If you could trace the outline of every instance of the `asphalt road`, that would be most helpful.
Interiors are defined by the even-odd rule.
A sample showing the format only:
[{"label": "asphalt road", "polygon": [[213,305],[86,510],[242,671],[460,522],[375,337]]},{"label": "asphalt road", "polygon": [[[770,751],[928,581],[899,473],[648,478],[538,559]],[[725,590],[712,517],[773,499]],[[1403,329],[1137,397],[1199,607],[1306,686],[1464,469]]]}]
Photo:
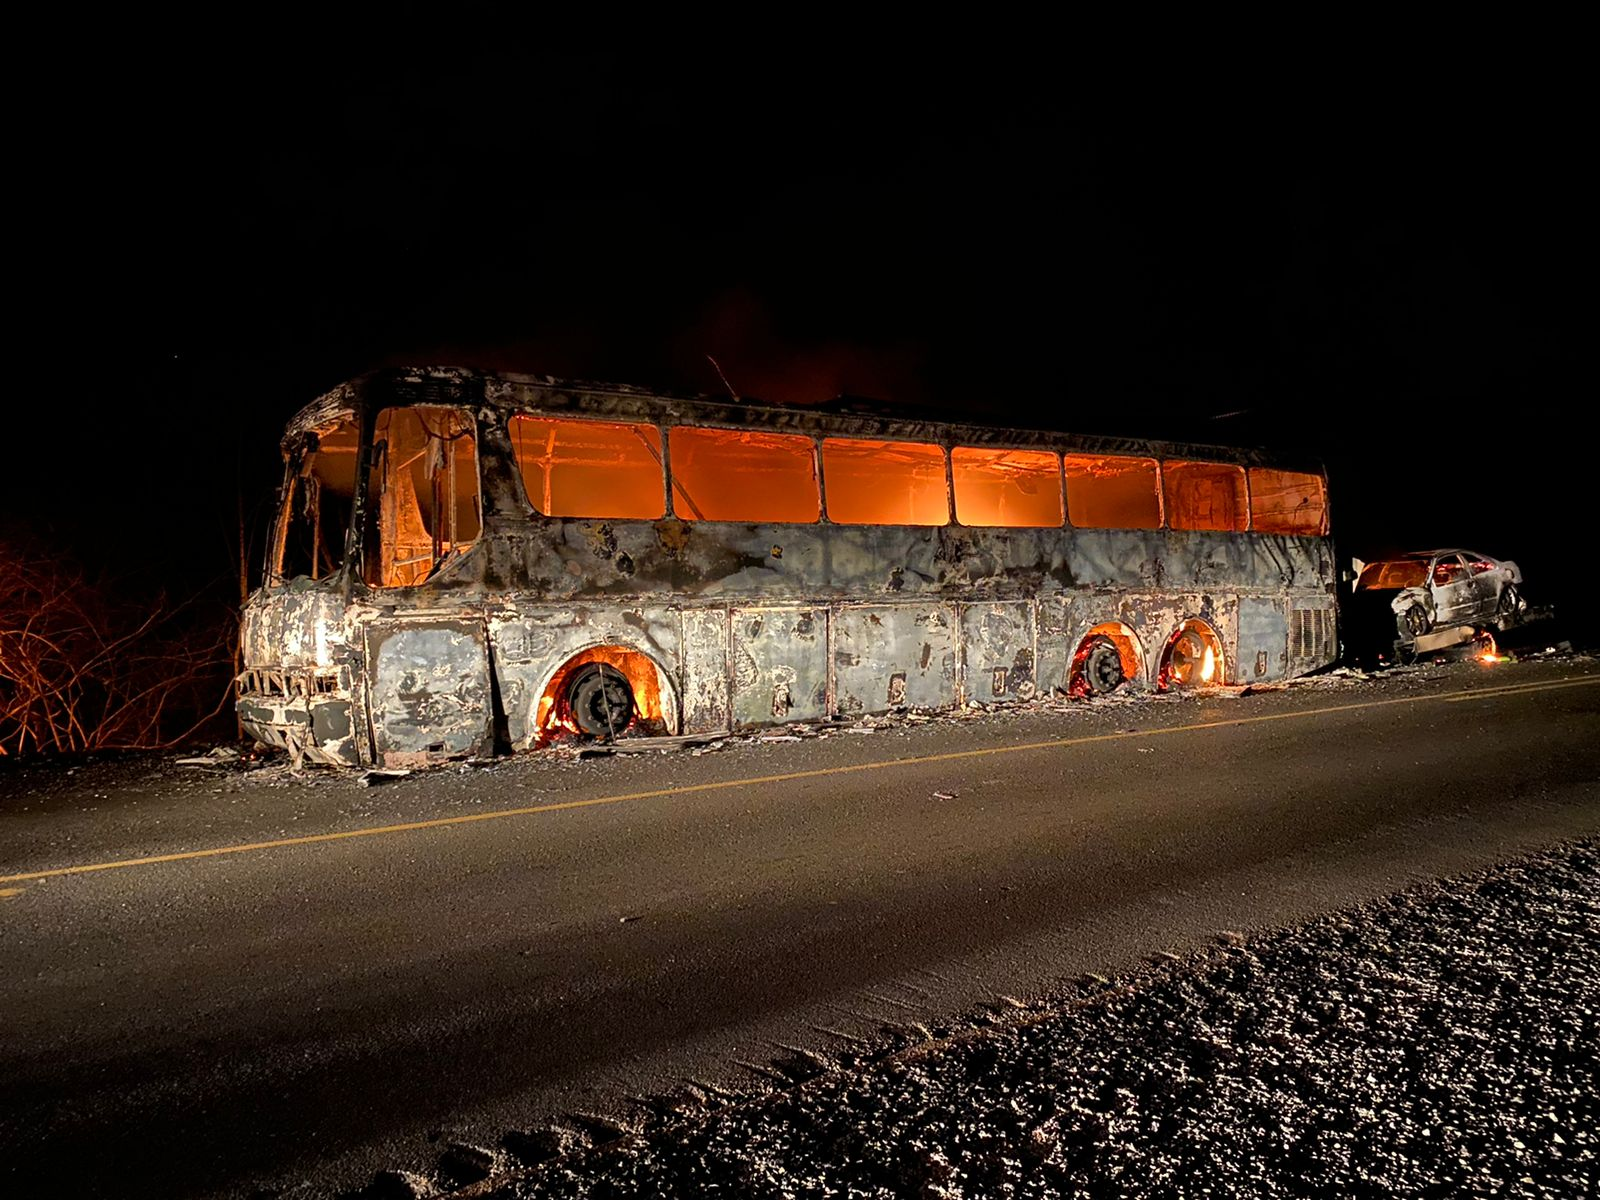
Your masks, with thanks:
[{"label": "asphalt road", "polygon": [[992,714],[791,743],[730,745],[721,752],[571,761],[542,756],[360,788],[349,775],[294,782],[279,772],[215,775],[148,760],[0,772],[0,1192],[18,1196],[335,1195],[388,1166],[427,1169],[450,1139],[493,1145],[502,1132],[574,1113],[625,1113],[629,1100],[692,1079],[740,1089],[794,1045],[824,1054],[889,1022],[947,1028],[1000,996],[1036,994],[1081,971],[1112,972],[1150,954],[1287,922],[1573,835],[1600,832],[1600,662],[1569,661],[1425,668],[1374,682]]}]

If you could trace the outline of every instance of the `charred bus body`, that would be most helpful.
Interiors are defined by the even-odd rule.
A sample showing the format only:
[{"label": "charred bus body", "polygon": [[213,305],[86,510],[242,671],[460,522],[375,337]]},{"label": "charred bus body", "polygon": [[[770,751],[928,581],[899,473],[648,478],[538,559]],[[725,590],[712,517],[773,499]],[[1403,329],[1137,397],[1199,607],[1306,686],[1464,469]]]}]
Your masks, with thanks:
[{"label": "charred bus body", "polygon": [[316,762],[402,766],[530,748],[562,730],[609,737],[631,732],[691,733],[894,709],[1027,699],[1045,688],[1090,692],[1280,679],[1329,664],[1337,654],[1335,578],[1323,474],[1315,464],[1270,462],[1257,452],[949,423],[845,406],[782,408],[452,368],[378,371],[335,389],[295,416],[282,443],[288,467],[264,582],[246,606],[237,711],[252,736]]}]

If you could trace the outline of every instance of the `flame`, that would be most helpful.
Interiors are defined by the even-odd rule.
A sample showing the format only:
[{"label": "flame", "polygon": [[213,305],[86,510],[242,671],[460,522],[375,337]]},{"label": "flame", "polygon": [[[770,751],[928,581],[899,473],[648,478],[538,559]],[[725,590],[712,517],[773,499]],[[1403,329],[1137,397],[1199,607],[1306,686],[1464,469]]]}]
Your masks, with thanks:
[{"label": "flame", "polygon": [[1191,619],[1183,623],[1168,642],[1159,676],[1160,690],[1219,684],[1224,674],[1222,648],[1215,631],[1203,620]]},{"label": "flame", "polygon": [[1485,665],[1493,665],[1497,663],[1511,661],[1510,656],[1502,655],[1498,652],[1498,646],[1492,634],[1485,630],[1480,632],[1474,643],[1479,650],[1475,657]]},{"label": "flame", "polygon": [[664,729],[666,725],[660,682],[655,664],[648,656],[636,651],[610,646],[590,649],[574,657],[557,672],[538,701],[534,717],[540,745],[565,736],[577,736],[582,733],[568,708],[566,700],[567,685],[576,671],[587,664],[602,663],[613,667],[624,675],[633,694],[636,713],[632,728],[645,727]]}]

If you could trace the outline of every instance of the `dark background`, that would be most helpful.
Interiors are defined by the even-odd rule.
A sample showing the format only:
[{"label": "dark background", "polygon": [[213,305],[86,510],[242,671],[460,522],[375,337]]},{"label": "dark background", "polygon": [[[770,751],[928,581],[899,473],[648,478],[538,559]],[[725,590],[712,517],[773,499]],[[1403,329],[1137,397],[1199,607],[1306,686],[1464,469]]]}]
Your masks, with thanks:
[{"label": "dark background", "polygon": [[1580,313],[1588,330],[1589,135],[1577,89],[1561,73],[1349,74],[1315,81],[1129,72],[1110,86],[1079,84],[1050,56],[947,56],[918,67],[880,53],[817,52],[788,61],[568,51],[488,62],[422,51],[381,62],[287,54],[266,62],[162,60],[158,70],[120,69],[26,111],[18,147],[24,206],[13,251],[22,310],[4,517],[94,563],[192,588],[229,575],[240,503],[259,559],[286,418],[332,384],[384,363],[458,363],[705,392],[724,390],[705,356],[714,354],[741,395],[806,404],[844,392],[1027,426],[1284,447],[1326,459],[1343,555],[1455,543],[1522,563],[1532,599],[1583,606],[1588,564],[1574,561],[1596,425],[1578,366]]}]

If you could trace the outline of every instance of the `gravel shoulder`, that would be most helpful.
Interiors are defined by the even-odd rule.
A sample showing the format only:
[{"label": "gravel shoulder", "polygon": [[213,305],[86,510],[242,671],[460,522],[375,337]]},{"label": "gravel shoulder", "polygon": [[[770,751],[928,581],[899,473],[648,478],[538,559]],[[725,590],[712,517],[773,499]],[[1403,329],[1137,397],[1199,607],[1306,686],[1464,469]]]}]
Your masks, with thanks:
[{"label": "gravel shoulder", "polygon": [[[800,1082],[730,1103],[689,1090],[654,1102],[653,1112],[632,1129],[540,1130],[511,1136],[506,1145],[526,1159],[553,1158],[461,1192],[494,1200],[618,1196],[863,1197],[1226,1196],[1575,1196],[1596,1194],[1600,1164],[1600,840],[1583,839],[1258,939],[1223,934],[1214,949],[1113,980],[1087,977],[1057,995],[996,1014],[992,1024],[937,1041],[903,1029],[834,1061],[790,1064]],[[377,1180],[367,1195],[405,1194],[402,1178]],[[471,1174],[471,1151],[460,1147],[446,1164]]]}]

